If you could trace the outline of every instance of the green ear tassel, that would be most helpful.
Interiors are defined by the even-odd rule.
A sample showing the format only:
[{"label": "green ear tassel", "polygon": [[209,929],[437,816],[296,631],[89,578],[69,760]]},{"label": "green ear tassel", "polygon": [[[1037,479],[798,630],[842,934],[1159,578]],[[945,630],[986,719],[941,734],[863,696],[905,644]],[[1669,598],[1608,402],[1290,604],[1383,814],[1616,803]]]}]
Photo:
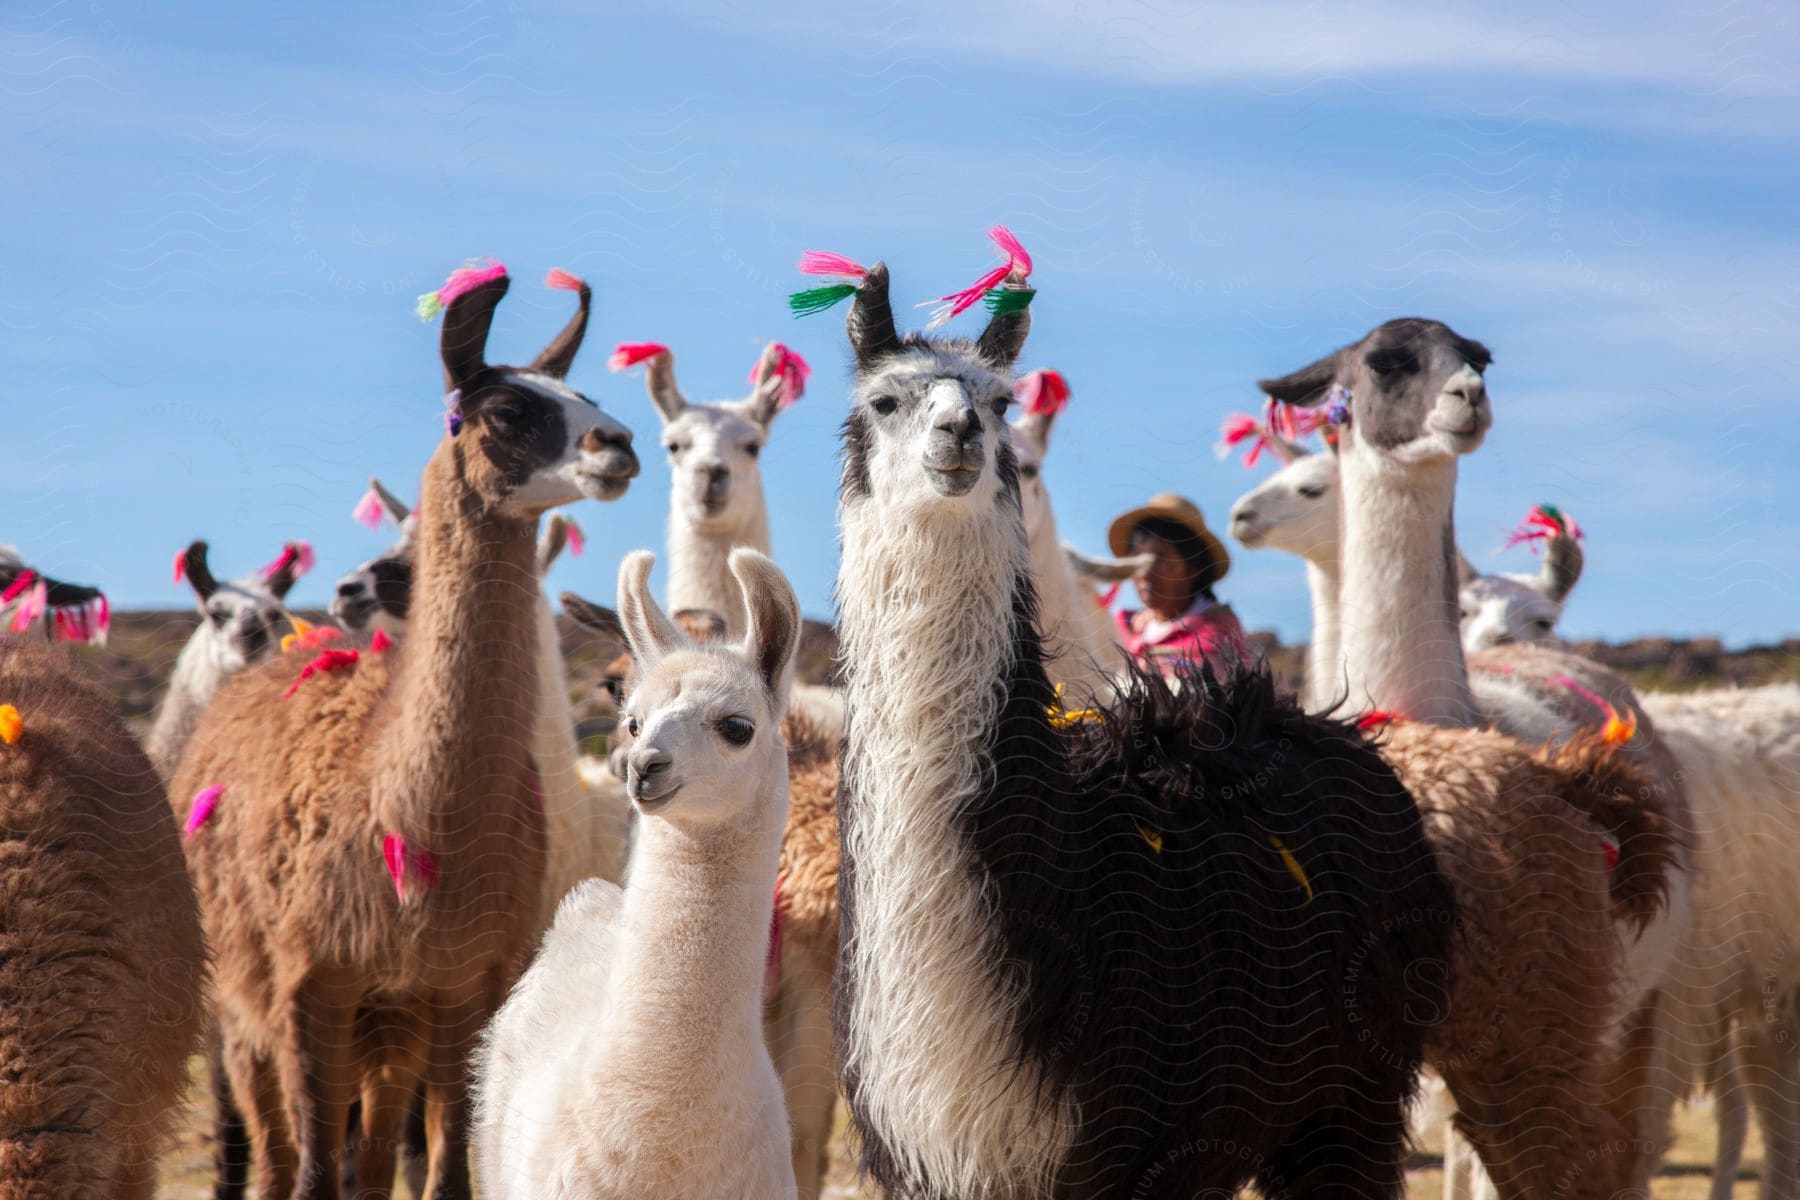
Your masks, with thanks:
[{"label": "green ear tassel", "polygon": [[808,315],[829,309],[844,299],[857,294],[860,287],[850,284],[837,284],[804,290],[790,295],[788,301],[791,310],[796,317]]},{"label": "green ear tassel", "polygon": [[1031,303],[1035,295],[1035,289],[1001,288],[989,289],[984,298],[984,304],[993,315],[1012,315],[1025,311]]},{"label": "green ear tassel", "polygon": [[440,300],[438,292],[434,291],[419,296],[415,309],[415,313],[422,322],[429,322],[437,317],[443,310],[444,306]]}]

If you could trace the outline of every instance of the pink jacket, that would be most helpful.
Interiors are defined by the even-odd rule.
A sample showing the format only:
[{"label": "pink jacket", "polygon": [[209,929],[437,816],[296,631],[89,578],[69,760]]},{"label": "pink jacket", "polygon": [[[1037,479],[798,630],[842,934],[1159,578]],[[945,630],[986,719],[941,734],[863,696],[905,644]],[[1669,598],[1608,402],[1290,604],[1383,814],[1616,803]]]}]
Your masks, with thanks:
[{"label": "pink jacket", "polygon": [[1165,623],[1144,610],[1117,610],[1115,614],[1126,650],[1147,666],[1152,666],[1169,675],[1177,663],[1206,661],[1217,674],[1224,675],[1249,662],[1251,655],[1242,626],[1228,606],[1201,597],[1184,615]]}]

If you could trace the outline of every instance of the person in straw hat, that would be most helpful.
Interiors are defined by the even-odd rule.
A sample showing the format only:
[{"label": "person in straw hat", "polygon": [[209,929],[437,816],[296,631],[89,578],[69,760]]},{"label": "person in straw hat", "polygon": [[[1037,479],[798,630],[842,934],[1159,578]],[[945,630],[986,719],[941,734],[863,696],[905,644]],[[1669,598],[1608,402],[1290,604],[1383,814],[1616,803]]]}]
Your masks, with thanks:
[{"label": "person in straw hat", "polygon": [[1250,654],[1243,629],[1231,609],[1217,600],[1212,589],[1230,570],[1230,557],[1225,547],[1207,527],[1200,509],[1183,496],[1165,492],[1112,521],[1107,540],[1115,556],[1150,554],[1149,566],[1134,579],[1144,610],[1120,610],[1116,614],[1125,648],[1142,662],[1167,674],[1181,661],[1205,662],[1223,676],[1249,660]]}]

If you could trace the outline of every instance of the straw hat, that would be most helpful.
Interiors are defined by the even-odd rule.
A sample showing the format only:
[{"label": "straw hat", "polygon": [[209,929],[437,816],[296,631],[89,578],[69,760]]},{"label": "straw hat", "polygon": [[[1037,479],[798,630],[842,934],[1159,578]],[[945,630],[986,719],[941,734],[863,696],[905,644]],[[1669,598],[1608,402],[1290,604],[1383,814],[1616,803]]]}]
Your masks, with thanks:
[{"label": "straw hat", "polygon": [[1131,553],[1130,546],[1131,535],[1139,524],[1147,519],[1160,518],[1174,522],[1193,534],[1208,551],[1213,567],[1198,580],[1198,587],[1210,587],[1226,576],[1230,568],[1230,556],[1222,542],[1210,531],[1199,508],[1184,497],[1171,493],[1162,493],[1152,497],[1147,504],[1124,513],[1113,521],[1108,530],[1108,542],[1113,554],[1123,557]]}]

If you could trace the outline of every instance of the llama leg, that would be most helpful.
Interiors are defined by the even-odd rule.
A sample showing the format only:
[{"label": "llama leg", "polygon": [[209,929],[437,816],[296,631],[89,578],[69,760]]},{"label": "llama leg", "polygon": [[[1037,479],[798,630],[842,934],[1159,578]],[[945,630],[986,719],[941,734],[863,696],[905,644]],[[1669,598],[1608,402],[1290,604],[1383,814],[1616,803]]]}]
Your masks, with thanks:
[{"label": "llama leg", "polygon": [[799,1200],[817,1200],[827,1168],[836,1089],[830,985],[833,957],[799,936],[788,937],[782,953],[782,977],[777,997],[769,1012],[766,1033],[781,1081],[792,1133],[792,1158]]},{"label": "llama leg", "polygon": [[387,1200],[391,1193],[398,1155],[400,1133],[413,1092],[413,1080],[396,1078],[392,1071],[384,1069],[366,1074],[361,1092],[361,1125],[356,1150],[356,1172],[353,1195],[359,1200]]},{"label": "llama leg", "polygon": [[1650,1177],[1663,1152],[1668,1123],[1667,1104],[1658,1111],[1662,1093],[1654,1084],[1658,1027],[1658,997],[1652,994],[1626,1022],[1607,1079],[1608,1108],[1621,1135],[1603,1156],[1605,1170],[1611,1173],[1614,1190],[1630,1189],[1634,1195],[1648,1197]]},{"label": "llama leg", "polygon": [[480,1000],[457,1009],[432,1008],[432,1042],[426,1078],[425,1133],[428,1148],[429,1168],[424,1200],[469,1200],[472,1196],[468,1142],[471,1108],[468,1084],[469,1065],[479,1032],[498,1004],[503,991],[495,979]]},{"label": "llama leg", "polygon": [[403,1131],[404,1145],[403,1174],[408,1187],[414,1197],[425,1197],[429,1157],[425,1120],[425,1095],[422,1085],[417,1087],[408,1102]]},{"label": "llama leg", "polygon": [[234,1096],[230,1077],[226,1067],[223,1034],[215,1027],[208,1044],[208,1070],[210,1090],[214,1104],[214,1153],[215,1175],[214,1200],[244,1200],[248,1186],[251,1146],[243,1115]]},{"label": "llama leg", "polygon": [[1736,1051],[1726,1042],[1710,1087],[1714,1096],[1717,1127],[1717,1148],[1713,1170],[1710,1200],[1730,1200],[1741,1166],[1743,1150],[1748,1131],[1749,1113],[1746,1091],[1736,1060]]},{"label": "llama leg", "polygon": [[1800,1172],[1800,1090],[1795,1075],[1800,1068],[1790,1032],[1778,1026],[1746,1021],[1740,1046],[1743,1053],[1744,1077],[1763,1132],[1764,1150],[1760,1195],[1763,1200],[1791,1200],[1797,1194]]},{"label": "llama leg", "polygon": [[298,1177],[294,1196],[299,1200],[339,1200],[339,1164],[357,1077],[352,1051],[354,1004],[316,980],[299,987],[289,1004],[290,1027],[287,1040],[278,1053],[278,1068],[299,1150]]},{"label": "llama leg", "polygon": [[257,1165],[260,1196],[285,1197],[291,1194],[299,1163],[287,1121],[280,1083],[273,1063],[246,1050],[226,1043],[225,1061],[232,1090],[242,1108],[254,1160]]}]

